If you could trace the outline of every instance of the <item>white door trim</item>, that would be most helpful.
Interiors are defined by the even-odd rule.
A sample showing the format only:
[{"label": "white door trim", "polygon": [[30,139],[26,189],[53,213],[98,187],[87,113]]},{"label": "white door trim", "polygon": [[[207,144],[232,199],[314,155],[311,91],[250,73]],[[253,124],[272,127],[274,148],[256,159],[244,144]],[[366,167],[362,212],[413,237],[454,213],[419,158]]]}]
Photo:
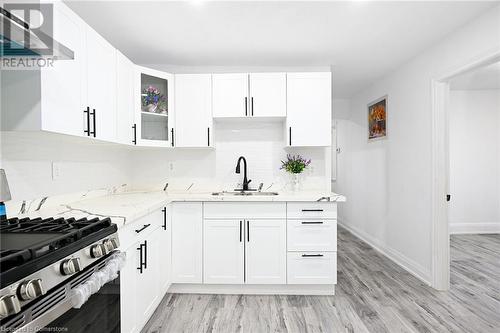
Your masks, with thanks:
[{"label": "white door trim", "polygon": [[498,49],[489,52],[467,62],[431,80],[432,110],[432,235],[432,287],[439,290],[445,290],[449,289],[450,277],[450,248],[449,244],[448,205],[446,201],[446,197],[449,189],[448,183],[449,175],[448,155],[449,150],[448,139],[448,114],[449,82],[453,77],[500,60],[500,50]]}]

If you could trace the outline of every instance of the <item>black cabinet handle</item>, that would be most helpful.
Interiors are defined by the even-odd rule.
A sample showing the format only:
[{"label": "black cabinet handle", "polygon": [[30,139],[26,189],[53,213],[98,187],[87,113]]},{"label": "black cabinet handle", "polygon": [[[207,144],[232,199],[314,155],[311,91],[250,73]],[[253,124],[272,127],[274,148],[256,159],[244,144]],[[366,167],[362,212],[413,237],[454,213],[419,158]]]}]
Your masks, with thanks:
[{"label": "black cabinet handle", "polygon": [[250,238],[249,234],[250,236],[249,224],[249,220],[245,221],[247,222],[247,242],[251,241],[250,240]]},{"label": "black cabinet handle", "polygon": [[289,128],[289,144],[291,147],[292,143],[292,130],[290,126]]},{"label": "black cabinet handle", "polygon": [[144,273],[143,272],[143,248],[144,244],[140,244],[138,248],[136,249],[140,251],[140,256],[139,267],[136,268],[140,271],[140,274]]},{"label": "black cabinet handle", "polygon": [[302,212],[323,212],[323,209],[302,209]]},{"label": "black cabinet handle", "polygon": [[174,128],[171,128],[171,146],[174,147]]},{"label": "black cabinet handle", "polygon": [[302,254],[302,257],[322,257],[325,255],[321,254]]},{"label": "black cabinet handle", "polygon": [[88,135],[86,136],[90,136],[90,107],[87,107],[85,111],[84,109],[84,114],[86,114],[86,123],[87,127],[88,128],[84,129],[84,133]]},{"label": "black cabinet handle", "polygon": [[242,242],[242,222],[240,219],[239,224],[239,241]]},{"label": "black cabinet handle", "polygon": [[90,113],[92,116],[93,127],[93,131],[89,133],[93,135],[93,137],[96,137],[96,109],[92,109],[92,112]]},{"label": "black cabinet handle", "polygon": [[133,131],[133,139],[132,141],[135,146],[137,143],[137,126],[135,123],[132,127]]},{"label": "black cabinet handle", "polygon": [[245,116],[249,115],[248,114],[248,99],[249,98],[245,97]]},{"label": "black cabinet handle", "polygon": [[210,129],[208,126],[207,131],[207,146],[210,147]]},{"label": "black cabinet handle", "polygon": [[251,114],[253,117],[254,113],[254,99],[255,98],[251,97]]},{"label": "black cabinet handle", "polygon": [[144,269],[147,269],[147,240],[145,240],[144,243]]},{"label": "black cabinet handle", "polygon": [[167,219],[166,212],[166,208],[165,206],[162,210],[163,213],[164,223],[162,227],[165,231],[167,227]]},{"label": "black cabinet handle", "polygon": [[140,233],[141,232],[150,226],[152,224],[145,224],[141,229],[135,230],[136,233]]},{"label": "black cabinet handle", "polygon": [[323,222],[319,221],[304,221],[300,223],[304,224],[323,224]]}]

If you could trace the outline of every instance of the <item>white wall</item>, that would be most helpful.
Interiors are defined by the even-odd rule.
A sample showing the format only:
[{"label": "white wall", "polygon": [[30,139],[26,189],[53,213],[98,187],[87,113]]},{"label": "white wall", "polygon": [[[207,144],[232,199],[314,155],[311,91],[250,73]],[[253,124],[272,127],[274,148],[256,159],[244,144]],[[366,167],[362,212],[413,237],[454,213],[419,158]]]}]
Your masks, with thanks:
[{"label": "white wall", "polygon": [[[429,282],[431,273],[431,124],[431,80],[442,75],[450,70],[495,50],[500,50],[500,6],[498,6],[472,21],[394,72],[387,75],[357,94],[351,101],[351,116],[348,133],[349,137],[349,149],[345,152],[345,167],[339,165],[338,179],[344,178],[344,183],[337,183],[336,191],[347,196],[348,201],[339,207],[339,221],[343,224],[425,281]],[[388,94],[388,139],[374,142],[367,142],[367,103]]]},{"label": "white wall", "polygon": [[215,149],[177,149],[173,151],[153,149],[144,149],[133,154],[133,187],[159,188],[169,181],[169,189],[184,190],[194,183],[190,190],[195,191],[233,190],[242,181],[243,175],[234,173],[238,156],[245,156],[248,164],[248,178],[252,180],[250,186],[256,188],[260,182],[264,182],[264,189],[273,184],[272,190],[289,189],[289,177],[284,171],[279,169],[281,165],[281,160],[285,158],[287,153],[299,154],[312,159],[311,169],[306,172],[303,181],[303,188],[325,190],[329,184],[330,170],[330,150],[325,148],[286,148],[285,143],[283,123],[279,122],[274,123],[254,122],[245,123],[230,122],[214,123],[214,136]]},{"label": "white wall", "polygon": [[[125,147],[117,145],[93,143],[85,139],[46,133],[22,132],[24,133],[2,132],[1,137],[0,153],[1,167],[5,169],[13,201],[30,200],[43,197],[111,187],[120,187],[131,180],[131,171],[129,153]],[[60,175],[58,179],[52,180],[52,165],[53,161],[59,165]]]},{"label": "white wall", "polygon": [[500,232],[500,90],[459,90],[450,92],[450,191],[452,198],[449,204],[448,218],[450,225],[450,233],[475,233]]}]

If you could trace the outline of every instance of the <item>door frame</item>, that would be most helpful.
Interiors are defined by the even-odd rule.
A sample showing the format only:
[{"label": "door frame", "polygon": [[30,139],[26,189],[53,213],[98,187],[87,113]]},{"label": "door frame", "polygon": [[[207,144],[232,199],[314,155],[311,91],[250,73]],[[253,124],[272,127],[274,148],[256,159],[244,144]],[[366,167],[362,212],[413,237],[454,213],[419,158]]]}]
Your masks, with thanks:
[{"label": "door frame", "polygon": [[432,232],[431,236],[432,244],[432,278],[431,283],[432,287],[438,290],[448,290],[450,285],[450,251],[448,217],[448,205],[446,200],[446,196],[449,192],[449,135],[448,131],[449,119],[449,83],[451,79],[459,75],[490,64],[500,60],[500,48],[489,52],[466,62],[444,73],[433,78],[431,82],[432,138],[432,193],[431,197],[432,203]]}]

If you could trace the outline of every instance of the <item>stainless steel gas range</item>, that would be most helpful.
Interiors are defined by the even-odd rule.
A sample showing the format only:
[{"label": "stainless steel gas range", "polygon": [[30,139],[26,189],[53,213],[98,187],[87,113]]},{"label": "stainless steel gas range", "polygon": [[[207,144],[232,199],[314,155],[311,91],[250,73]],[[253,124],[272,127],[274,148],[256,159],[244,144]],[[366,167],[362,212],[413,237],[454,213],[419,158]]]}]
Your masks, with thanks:
[{"label": "stainless steel gas range", "polygon": [[79,219],[50,218],[46,219],[20,219],[14,218],[0,222],[0,330],[9,332],[38,330],[45,327],[60,331],[77,332],[89,332],[94,328],[101,332],[120,332],[119,272],[125,261],[124,255],[118,251],[119,244],[117,228],[109,218]]}]

